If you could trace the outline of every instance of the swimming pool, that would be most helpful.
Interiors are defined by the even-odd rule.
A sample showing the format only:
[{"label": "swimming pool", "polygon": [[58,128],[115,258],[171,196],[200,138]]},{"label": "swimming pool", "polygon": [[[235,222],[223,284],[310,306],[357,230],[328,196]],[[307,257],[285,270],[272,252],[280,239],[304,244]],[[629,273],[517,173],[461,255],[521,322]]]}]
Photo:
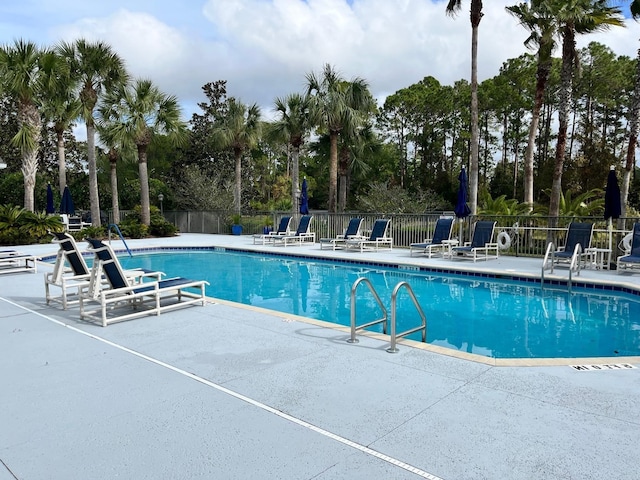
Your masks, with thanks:
[{"label": "swimming pool", "polygon": [[[120,257],[124,268],[140,267],[165,271],[170,277],[179,275],[209,280],[208,296],[348,326],[350,322],[350,294],[352,285],[360,276],[367,276],[390,312],[390,295],[399,281],[408,281],[427,316],[427,343],[492,358],[564,358],[640,356],[640,297],[633,294],[574,287],[571,295],[563,288],[540,288],[539,284],[508,280],[423,272],[366,264],[345,263],[233,251],[187,251],[163,253],[136,254],[132,257]],[[397,304],[398,332],[417,326],[420,318],[407,294],[401,290]],[[362,288],[357,295],[358,324],[380,317],[378,307],[367,288]],[[378,324],[370,330],[383,331]],[[419,340],[418,333],[411,338]]]}]

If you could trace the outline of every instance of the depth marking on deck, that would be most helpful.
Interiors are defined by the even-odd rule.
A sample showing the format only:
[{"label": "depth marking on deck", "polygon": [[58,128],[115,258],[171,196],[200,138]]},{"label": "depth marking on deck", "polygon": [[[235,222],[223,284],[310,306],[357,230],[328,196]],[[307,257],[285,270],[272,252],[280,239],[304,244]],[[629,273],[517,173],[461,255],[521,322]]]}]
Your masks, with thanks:
[{"label": "depth marking on deck", "polygon": [[111,341],[80,329],[56,319],[35,311],[0,296],[0,300],[59,325],[120,350],[175,372],[252,405],[333,440],[389,463],[428,480],[445,480],[440,477],[436,476],[411,465],[338,435],[262,403],[184,370]]},{"label": "depth marking on deck", "polygon": [[572,368],[578,371],[592,371],[615,370],[622,370],[633,369],[638,368],[633,365],[628,363],[619,363],[617,364],[598,364],[576,365],[571,365],[571,369]]}]

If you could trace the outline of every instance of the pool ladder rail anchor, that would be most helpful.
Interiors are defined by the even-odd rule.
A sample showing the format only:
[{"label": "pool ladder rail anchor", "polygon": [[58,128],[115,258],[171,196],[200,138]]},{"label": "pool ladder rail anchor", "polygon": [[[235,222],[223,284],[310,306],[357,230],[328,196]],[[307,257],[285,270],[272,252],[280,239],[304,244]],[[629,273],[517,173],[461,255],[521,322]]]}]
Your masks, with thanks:
[{"label": "pool ladder rail anchor", "polygon": [[[397,339],[419,331],[422,331],[422,342],[426,344],[426,317],[411,287],[408,282],[402,281],[397,284],[392,292],[391,303],[391,333],[390,346],[385,350],[389,353],[396,353],[399,351],[397,347]],[[354,282],[351,289],[351,334],[348,343],[358,343],[356,336],[356,331],[381,323],[383,324],[383,333],[387,334],[387,328],[388,314],[386,309],[375,289],[369,280],[365,277],[361,277]],[[373,321],[359,326],[356,325],[356,295],[357,287],[362,283],[366,284],[383,313],[382,318]],[[397,317],[396,310],[397,300],[397,295],[401,288],[405,288],[413,302],[421,318],[421,325],[410,329],[400,333],[396,333]]]}]

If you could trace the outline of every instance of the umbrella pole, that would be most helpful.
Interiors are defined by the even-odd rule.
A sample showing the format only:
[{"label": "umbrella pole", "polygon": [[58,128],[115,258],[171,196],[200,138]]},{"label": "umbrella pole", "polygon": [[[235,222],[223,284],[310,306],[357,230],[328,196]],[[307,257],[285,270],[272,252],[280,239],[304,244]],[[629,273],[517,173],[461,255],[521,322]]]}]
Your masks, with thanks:
[{"label": "umbrella pole", "polygon": [[608,224],[609,236],[609,248],[608,257],[607,270],[609,270],[611,266],[612,245],[612,219],[610,216]]}]

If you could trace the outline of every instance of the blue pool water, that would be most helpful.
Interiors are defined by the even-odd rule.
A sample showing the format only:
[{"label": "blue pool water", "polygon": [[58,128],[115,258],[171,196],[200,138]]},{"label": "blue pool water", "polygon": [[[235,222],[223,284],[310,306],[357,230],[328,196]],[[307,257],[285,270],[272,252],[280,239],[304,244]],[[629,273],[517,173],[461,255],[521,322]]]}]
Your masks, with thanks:
[{"label": "blue pool water", "polygon": [[[371,282],[389,311],[392,291],[399,282],[408,281],[427,317],[427,343],[494,358],[562,358],[635,356],[640,355],[640,298],[631,294],[574,287],[570,296],[565,289],[542,289],[536,284],[507,280],[409,271],[377,266],[337,263],[321,260],[307,260],[251,253],[212,251],[184,251],[167,253],[140,254],[120,258],[124,268],[140,267],[164,271],[170,275],[209,280],[208,296],[345,325],[350,325],[350,293],[352,284],[361,276],[366,276]],[[398,333],[420,324],[419,316],[405,289],[401,290],[397,302]],[[365,323],[380,317],[380,311],[368,289],[362,284],[357,296],[358,323]],[[371,330],[381,331],[381,325],[376,325]],[[409,337],[419,341],[419,333]]]}]

